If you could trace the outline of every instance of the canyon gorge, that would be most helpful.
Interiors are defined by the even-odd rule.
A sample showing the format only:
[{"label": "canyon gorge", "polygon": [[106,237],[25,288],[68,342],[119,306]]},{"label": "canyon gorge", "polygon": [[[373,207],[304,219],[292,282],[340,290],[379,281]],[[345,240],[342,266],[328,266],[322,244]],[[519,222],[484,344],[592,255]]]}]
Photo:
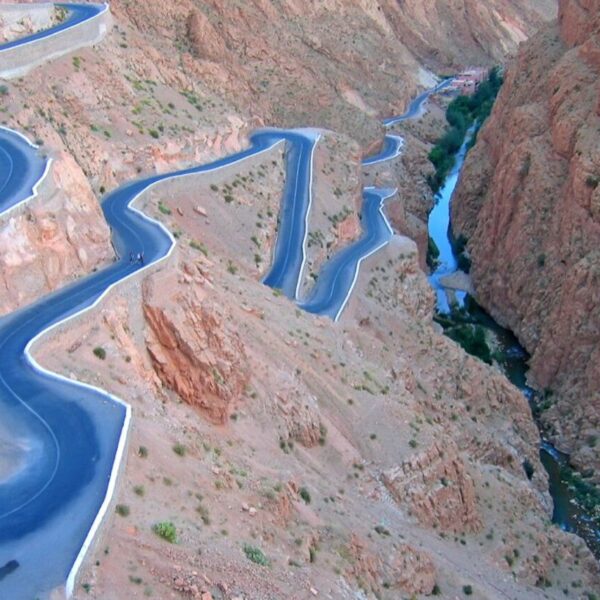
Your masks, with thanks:
[{"label": "canyon gorge", "polygon": [[[112,287],[95,307],[45,334],[32,349],[44,368],[108,391],[132,407],[131,425],[110,509],[81,566],[72,595],[75,599],[178,598],[208,600],[355,598],[598,598],[600,578],[597,559],[582,539],[553,525],[547,474],[539,459],[540,434],[526,397],[497,369],[466,353],[434,320],[436,297],[427,279],[428,215],[436,200],[426,180],[433,170],[427,155],[446,127],[447,90],[431,96],[416,117],[384,129],[383,118],[403,113],[414,96],[469,65],[506,67],[504,87],[466,160],[452,205],[453,232],[466,238],[474,298],[501,324],[513,331],[531,355],[529,377],[536,392],[543,432],[593,484],[599,482],[598,254],[600,182],[600,2],[596,0],[425,0],[317,0],[180,0],[176,2],[113,0],[109,28],[101,41],[35,68],[25,76],[0,82],[0,122],[38,144],[37,155],[52,162],[35,198],[0,215],[0,314],[8,316],[52,292],[119,263],[119,240],[113,240],[100,203],[117,187],[139,178],[204,164],[248,148],[251,131],[263,127],[312,127],[317,137],[312,154],[310,206],[297,304],[263,283],[274,256],[292,148],[277,143],[239,163],[158,183],[135,199],[135,207],[162,224],[176,243],[172,254]],[[299,308],[331,257],[361,237],[362,191],[371,185],[399,190],[383,204],[394,233],[388,244],[363,259],[339,322]],[[1,43],[55,23],[61,17],[49,10],[29,19],[25,2],[19,20],[4,18],[0,1]],[[380,149],[386,132],[404,138],[399,156],[369,165],[362,160]],[[0,429],[0,472],[11,447],[10,433]],[[41,597],[65,597],[64,584]]]}]

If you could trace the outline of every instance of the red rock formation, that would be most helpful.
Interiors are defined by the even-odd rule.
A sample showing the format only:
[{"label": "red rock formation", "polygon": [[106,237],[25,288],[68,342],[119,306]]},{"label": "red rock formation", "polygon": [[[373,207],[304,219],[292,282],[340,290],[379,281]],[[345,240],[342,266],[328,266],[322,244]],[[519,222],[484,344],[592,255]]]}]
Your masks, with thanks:
[{"label": "red rock formation", "polygon": [[173,390],[187,403],[199,409],[213,422],[221,424],[227,422],[234,404],[243,394],[249,379],[245,350],[238,333],[234,331],[223,310],[211,304],[204,304],[191,287],[179,293],[172,276],[155,275],[146,280],[144,286],[144,313],[149,326],[147,346],[155,371],[165,386]]},{"label": "red rock formation", "polygon": [[407,41],[415,53],[424,60],[453,65],[459,60],[464,64],[496,64],[505,60],[506,56],[515,53],[519,44],[530,36],[546,21],[553,19],[556,15],[556,0],[549,0],[512,2],[508,0],[499,0],[484,2],[477,0],[388,0],[381,3],[386,14],[401,39]]},{"label": "red rock formation", "polygon": [[600,0],[563,0],[560,4],[560,19],[525,45],[509,71],[490,120],[480,134],[475,149],[469,154],[453,205],[454,232],[467,236],[473,262],[472,275],[477,298],[499,322],[511,328],[532,355],[530,376],[536,387],[547,392],[547,405],[553,405],[542,416],[560,448],[572,452],[575,463],[596,469],[595,479],[600,482],[600,457],[593,447],[600,428],[600,247],[600,147],[597,142],[600,125]]},{"label": "red rock formation", "polygon": [[393,586],[399,588],[406,593],[413,595],[420,594],[428,595],[432,593],[435,583],[436,569],[431,557],[426,553],[407,544],[401,544],[390,558],[393,566],[392,581]]},{"label": "red rock formation", "polygon": [[397,500],[408,505],[412,514],[424,525],[446,531],[462,532],[469,531],[478,531],[482,525],[477,511],[473,481],[467,471],[454,441],[448,438],[445,442],[435,443],[424,452],[412,456],[404,461],[397,467],[387,470],[384,474],[383,479],[386,486]]},{"label": "red rock formation", "polygon": [[32,301],[78,276],[84,275],[112,258],[109,230],[96,199],[82,171],[68,153],[61,153],[52,164],[50,171],[40,189],[40,195],[19,209],[9,214],[0,223],[0,315]]}]

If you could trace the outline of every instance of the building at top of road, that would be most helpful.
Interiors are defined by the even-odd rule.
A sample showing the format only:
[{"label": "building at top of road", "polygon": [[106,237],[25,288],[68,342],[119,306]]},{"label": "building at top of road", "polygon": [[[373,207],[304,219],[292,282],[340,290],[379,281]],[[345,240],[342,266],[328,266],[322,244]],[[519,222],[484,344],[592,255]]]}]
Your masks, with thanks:
[{"label": "building at top of road", "polygon": [[488,76],[488,69],[484,67],[468,67],[457,75],[449,87],[450,89],[455,90],[462,94],[467,95],[473,94],[477,90],[479,86]]}]

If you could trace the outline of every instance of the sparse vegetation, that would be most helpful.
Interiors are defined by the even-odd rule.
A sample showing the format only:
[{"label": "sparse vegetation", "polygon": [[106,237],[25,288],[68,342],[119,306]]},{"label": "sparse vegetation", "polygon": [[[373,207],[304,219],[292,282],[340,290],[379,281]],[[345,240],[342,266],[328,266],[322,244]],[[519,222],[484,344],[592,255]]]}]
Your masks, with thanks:
[{"label": "sparse vegetation", "polygon": [[155,534],[161,538],[173,544],[177,542],[177,534],[175,525],[169,521],[162,521],[164,522],[159,522],[153,525],[152,529]]},{"label": "sparse vegetation", "polygon": [[245,554],[248,559],[257,564],[263,566],[268,566],[270,562],[263,552],[257,547],[253,546],[249,544],[244,544],[243,549]]},{"label": "sparse vegetation", "polygon": [[[600,176],[595,175],[591,175],[586,178],[586,184],[589,188],[596,189],[600,183]],[[0,94],[2,94],[1,88],[7,86],[0,86]]]},{"label": "sparse vegetation", "polygon": [[431,151],[429,157],[435,168],[435,174],[428,176],[428,183],[434,192],[438,191],[455,163],[455,155],[460,148],[471,125],[475,122],[480,126],[490,114],[494,101],[502,84],[502,79],[497,68],[493,68],[490,72],[486,81],[482,82],[476,92],[471,96],[460,95],[451,102],[446,112],[446,116],[449,126],[443,135]]},{"label": "sparse vegetation", "polygon": [[469,257],[466,246],[468,241],[466,237],[461,234],[453,243],[453,247],[457,260],[457,264],[459,268],[466,273],[469,273],[471,268],[471,260]]},{"label": "sparse vegetation", "polygon": [[115,508],[116,513],[121,517],[125,517],[129,516],[130,512],[130,509],[128,505],[122,504],[117,504]]},{"label": "sparse vegetation", "polygon": [[204,244],[200,242],[194,241],[196,240],[191,240],[190,243],[190,247],[194,249],[199,251],[207,257],[208,257],[208,250]]},{"label": "sparse vegetation", "polygon": [[300,488],[299,493],[299,494],[302,499],[306,504],[310,504],[311,502],[311,497],[310,493],[307,488],[304,486]]},{"label": "sparse vegetation", "polygon": [[438,259],[440,254],[440,252],[433,238],[429,237],[428,240],[428,244],[426,258],[426,262],[430,269],[435,269],[438,263]]},{"label": "sparse vegetation", "polygon": [[93,349],[93,354],[98,358],[102,360],[106,359],[106,353],[105,349],[99,346],[98,346]]},{"label": "sparse vegetation", "polygon": [[174,453],[182,457],[186,454],[187,450],[186,446],[180,443],[176,443],[172,448]]},{"label": "sparse vegetation", "polygon": [[159,201],[158,206],[159,211],[163,214],[167,215],[171,215],[172,213],[171,209],[162,202],[164,201]]}]

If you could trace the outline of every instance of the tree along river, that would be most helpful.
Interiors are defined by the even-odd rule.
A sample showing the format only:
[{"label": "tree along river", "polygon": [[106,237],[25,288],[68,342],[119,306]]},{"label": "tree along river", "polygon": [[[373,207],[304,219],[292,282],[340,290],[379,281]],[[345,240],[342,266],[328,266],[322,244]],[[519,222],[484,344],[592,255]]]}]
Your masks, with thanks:
[{"label": "tree along river", "polygon": [[[458,181],[472,134],[471,129],[456,157],[455,165],[436,196],[436,203],[430,214],[428,225],[429,235],[435,243],[439,251],[436,265],[429,278],[430,282],[436,293],[438,314],[451,316],[453,306],[468,309],[468,322],[475,323],[485,328],[487,338],[493,338],[498,352],[494,353],[495,361],[510,381],[524,393],[531,404],[534,398],[535,391],[527,385],[528,355],[511,332],[501,327],[463,291],[449,290],[443,283],[443,278],[455,272],[459,266],[451,230],[450,211],[452,196]],[[552,520],[564,530],[575,533],[584,539],[596,557],[600,559],[600,526],[593,505],[589,511],[578,501],[577,492],[567,477],[570,470],[567,456],[542,439],[540,450],[541,461],[549,475],[549,490],[554,503]]]}]

